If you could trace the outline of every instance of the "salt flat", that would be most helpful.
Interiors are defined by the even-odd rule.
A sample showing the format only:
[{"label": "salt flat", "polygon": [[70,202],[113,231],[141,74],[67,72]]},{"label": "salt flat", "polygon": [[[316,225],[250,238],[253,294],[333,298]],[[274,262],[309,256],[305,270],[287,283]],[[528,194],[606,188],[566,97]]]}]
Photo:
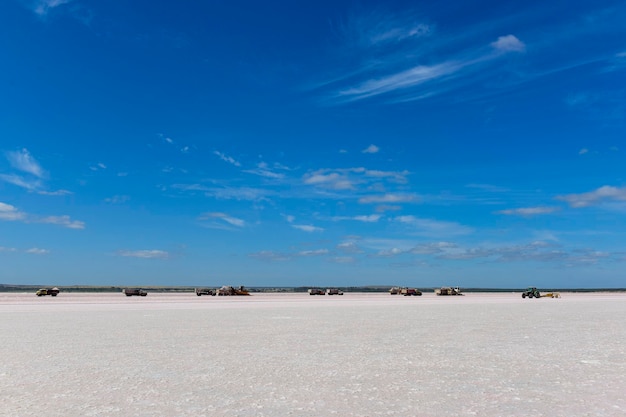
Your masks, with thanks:
[{"label": "salt flat", "polygon": [[563,294],[563,299],[522,299],[520,294],[468,294],[463,297],[437,297],[432,294],[414,297],[351,293],[340,296],[310,296],[306,294],[255,294],[249,297],[197,297],[193,294],[150,294],[146,297],[126,297],[121,294],[60,294],[57,298],[0,293],[0,416],[545,416],[626,416],[626,295],[617,293]]}]

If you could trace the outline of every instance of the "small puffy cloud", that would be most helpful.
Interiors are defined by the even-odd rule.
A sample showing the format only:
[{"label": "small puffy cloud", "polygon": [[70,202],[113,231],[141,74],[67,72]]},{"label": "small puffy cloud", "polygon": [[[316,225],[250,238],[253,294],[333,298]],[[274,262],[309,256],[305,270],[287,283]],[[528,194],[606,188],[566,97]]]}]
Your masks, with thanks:
[{"label": "small puffy cloud", "polygon": [[321,232],[325,230],[322,228],[310,225],[292,225],[293,228],[306,232],[310,233],[317,232]]},{"label": "small puffy cloud", "polygon": [[0,202],[0,220],[12,221],[23,220],[26,218],[26,213],[21,212],[15,207],[9,204],[4,203]]},{"label": "small puffy cloud", "polygon": [[169,254],[167,251],[159,250],[138,250],[134,251],[122,250],[123,251],[118,251],[118,255],[124,257],[131,257],[149,259],[165,259],[169,258]]},{"label": "small puffy cloud", "polygon": [[379,147],[373,144],[370,144],[368,147],[362,150],[362,153],[374,154],[379,152]]},{"label": "small puffy cloud", "polygon": [[541,206],[539,207],[532,207],[512,209],[501,210],[496,213],[500,214],[509,215],[530,216],[553,213],[561,209],[558,207],[553,207]]},{"label": "small puffy cloud", "polygon": [[513,35],[508,35],[504,36],[501,36],[495,41],[490,44],[494,49],[505,52],[522,52],[526,50],[526,45]]},{"label": "small puffy cloud", "polygon": [[218,151],[213,151],[214,155],[218,156],[221,160],[235,166],[239,167],[241,166],[240,162],[237,161],[233,158],[222,153]]},{"label": "small puffy cloud", "polygon": [[49,216],[40,219],[36,221],[40,223],[45,223],[59,225],[67,228],[76,229],[85,229],[85,224],[83,221],[71,220],[70,216],[64,215],[62,216]]},{"label": "small puffy cloud", "polygon": [[359,199],[359,203],[364,204],[369,204],[374,203],[378,204],[391,203],[407,203],[419,201],[419,197],[415,194],[411,193],[388,193],[381,195],[376,195],[363,197]]},{"label": "small puffy cloud", "polygon": [[50,253],[50,251],[46,249],[36,248],[29,248],[31,249],[27,249],[25,252],[29,254],[41,255]]},{"label": "small puffy cloud", "polygon": [[304,183],[310,185],[321,186],[332,189],[337,190],[347,190],[354,189],[354,185],[352,181],[345,175],[341,174],[337,172],[332,172],[327,174],[320,172],[316,172],[311,174],[306,175],[304,179]]},{"label": "small puffy cloud", "polygon": [[626,201],[626,187],[603,186],[590,192],[575,194],[569,194],[555,197],[556,199],[567,202],[572,207],[577,208],[590,206],[609,201]]},{"label": "small puffy cloud", "polygon": [[39,178],[43,178],[45,175],[44,171],[36,160],[32,156],[28,150],[25,148],[19,151],[11,151],[6,153],[7,158],[12,167],[20,171],[28,173],[33,175]]},{"label": "small puffy cloud", "polygon": [[350,253],[354,254],[358,253],[362,253],[363,251],[357,244],[356,242],[352,241],[345,241],[347,242],[342,242],[337,245],[336,248],[339,251],[346,253]]}]

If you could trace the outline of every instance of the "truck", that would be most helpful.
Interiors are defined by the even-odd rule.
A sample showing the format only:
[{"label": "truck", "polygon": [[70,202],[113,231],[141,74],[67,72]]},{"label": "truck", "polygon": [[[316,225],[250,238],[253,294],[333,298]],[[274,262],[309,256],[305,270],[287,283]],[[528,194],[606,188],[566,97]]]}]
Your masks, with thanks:
[{"label": "truck", "polygon": [[463,295],[459,287],[442,287],[439,289],[435,289],[434,291],[436,295],[441,296],[461,296]]},{"label": "truck", "polygon": [[389,291],[390,295],[397,295],[401,293],[402,288],[400,287],[391,287]]},{"label": "truck", "polygon": [[42,288],[37,291],[36,294],[38,297],[43,296],[49,295],[55,297],[57,296],[60,291],[57,287],[53,287],[55,288]]},{"label": "truck", "polygon": [[222,287],[216,290],[216,295],[219,296],[248,296],[250,295],[248,290],[246,290],[244,286],[240,286],[237,288],[230,286],[222,286]]},{"label": "truck", "polygon": [[405,296],[421,296],[422,294],[423,293],[415,288],[406,288],[406,287],[401,289],[400,293]]},{"label": "truck", "polygon": [[340,290],[336,288],[329,288],[326,290],[326,294],[329,295],[343,295],[343,291]]},{"label": "truck", "polygon": [[135,288],[125,288],[124,290],[123,288],[123,293],[127,296],[147,296],[147,292],[141,289]]},{"label": "truck", "polygon": [[310,295],[325,295],[325,291],[323,289],[315,288],[310,288],[312,289],[308,289],[309,296]]},{"label": "truck", "polygon": [[212,289],[208,288],[195,288],[195,293],[197,296],[206,295],[216,296],[216,291]]}]

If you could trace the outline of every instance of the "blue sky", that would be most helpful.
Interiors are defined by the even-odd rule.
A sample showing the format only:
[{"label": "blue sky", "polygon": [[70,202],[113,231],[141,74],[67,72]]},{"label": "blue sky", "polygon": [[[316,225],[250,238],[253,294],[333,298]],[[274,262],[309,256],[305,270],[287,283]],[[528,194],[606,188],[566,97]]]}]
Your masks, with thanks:
[{"label": "blue sky", "polygon": [[41,284],[314,286],[383,285],[502,287],[626,287],[626,179],[626,4],[622,1],[559,1],[545,2],[459,1],[455,2],[375,1],[182,1],[6,0],[0,8],[0,282]]}]

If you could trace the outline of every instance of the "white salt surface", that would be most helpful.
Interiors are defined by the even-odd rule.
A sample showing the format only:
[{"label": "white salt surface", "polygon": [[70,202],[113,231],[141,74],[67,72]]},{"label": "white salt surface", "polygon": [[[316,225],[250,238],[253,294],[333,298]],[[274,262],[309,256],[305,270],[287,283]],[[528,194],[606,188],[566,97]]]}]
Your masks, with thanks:
[{"label": "white salt surface", "polygon": [[146,297],[126,297],[121,294],[61,294],[57,297],[37,297],[32,294],[0,294],[0,416],[467,416],[626,416],[626,294],[563,294],[563,299],[522,299],[520,294],[468,294],[463,297],[410,297],[349,293],[343,296],[310,296],[306,294],[255,294],[250,297],[197,297],[192,294],[150,294]]}]

